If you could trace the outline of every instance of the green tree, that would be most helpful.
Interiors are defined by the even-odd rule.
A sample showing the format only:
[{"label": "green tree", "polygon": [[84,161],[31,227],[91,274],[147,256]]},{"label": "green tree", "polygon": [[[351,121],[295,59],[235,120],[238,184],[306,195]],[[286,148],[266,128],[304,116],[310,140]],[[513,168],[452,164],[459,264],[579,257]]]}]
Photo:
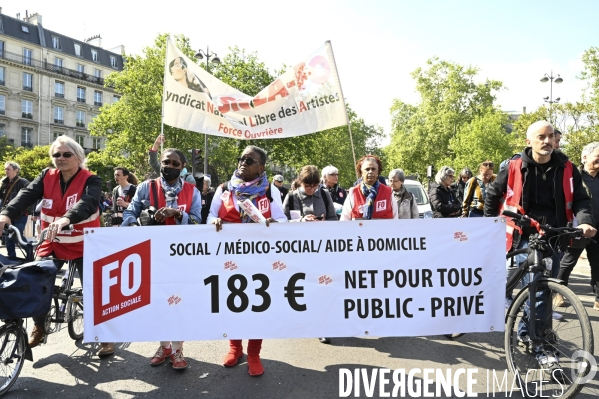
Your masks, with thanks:
[{"label": "green tree", "polygon": [[[455,151],[460,140],[455,141],[461,129],[465,128],[474,120],[489,112],[499,112],[494,109],[495,93],[503,87],[502,82],[491,80],[481,83],[474,83],[479,70],[474,67],[466,67],[436,58],[428,59],[426,68],[418,68],[411,74],[416,82],[416,88],[422,100],[416,107],[396,99],[391,108],[393,126],[391,136],[391,144],[385,148],[385,154],[392,165],[403,168],[407,173],[423,173],[428,165],[440,166],[440,162],[455,159]],[[451,139],[454,139],[454,145],[450,146]]]},{"label": "green tree", "polygon": [[19,164],[21,168],[20,175],[30,181],[31,181],[40,174],[43,169],[52,166],[48,151],[49,151],[49,145],[47,146],[36,146],[32,148],[19,147],[7,153],[3,161],[13,161]]}]

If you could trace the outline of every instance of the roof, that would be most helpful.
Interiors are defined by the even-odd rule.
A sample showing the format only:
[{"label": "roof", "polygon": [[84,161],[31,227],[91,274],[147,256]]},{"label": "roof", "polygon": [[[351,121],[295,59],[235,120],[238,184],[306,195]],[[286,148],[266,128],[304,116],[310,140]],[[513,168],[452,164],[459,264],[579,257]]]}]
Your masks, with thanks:
[{"label": "roof", "polygon": [[[36,25],[8,16],[4,14],[0,14],[0,33],[11,37],[62,53],[110,68],[121,71],[123,68],[123,59],[122,55],[89,44],[84,41],[74,39],[59,33],[43,28],[43,25]],[[54,49],[52,37],[60,37],[60,49]],[[79,44],[81,48],[80,56],[76,55],[75,50],[75,44]],[[94,61],[92,57],[92,49],[97,51],[98,55],[98,60]],[[114,68],[111,63],[111,56],[115,58],[117,64]],[[24,25],[29,32],[24,32],[22,28]]]}]

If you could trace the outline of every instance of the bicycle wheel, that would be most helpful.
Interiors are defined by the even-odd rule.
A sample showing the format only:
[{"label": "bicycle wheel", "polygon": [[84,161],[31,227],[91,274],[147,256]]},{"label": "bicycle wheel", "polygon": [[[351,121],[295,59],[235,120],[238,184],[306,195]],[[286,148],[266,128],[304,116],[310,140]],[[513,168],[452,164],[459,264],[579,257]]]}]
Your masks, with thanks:
[{"label": "bicycle wheel", "polygon": [[23,355],[25,351],[27,335],[23,329],[13,324],[6,324],[0,328],[0,395],[2,395],[10,389],[16,381],[21,371],[25,360]]},{"label": "bicycle wheel", "polygon": [[[532,397],[541,395],[565,399],[573,397],[581,390],[586,382],[585,378],[591,369],[591,365],[584,356],[593,356],[594,347],[593,336],[588,316],[579,298],[568,288],[552,281],[546,281],[539,284],[539,291],[543,291],[546,305],[545,314],[556,313],[562,316],[562,321],[557,321],[552,318],[537,317],[536,321],[539,333],[543,341],[542,345],[535,345],[522,338],[524,332],[519,336],[519,328],[528,326],[524,311],[528,311],[529,290],[517,297],[508,314],[505,335],[505,342],[506,359],[510,370]],[[561,294],[567,302],[567,307],[552,309],[552,301],[546,298],[553,298],[555,294]],[[547,371],[541,371],[544,357],[555,361],[550,375]],[[539,379],[546,380],[540,389]]]},{"label": "bicycle wheel", "polygon": [[70,307],[71,311],[68,323],[68,331],[69,335],[73,340],[77,340],[82,338],[84,329],[83,318],[83,304],[81,300],[77,302],[73,302]]}]

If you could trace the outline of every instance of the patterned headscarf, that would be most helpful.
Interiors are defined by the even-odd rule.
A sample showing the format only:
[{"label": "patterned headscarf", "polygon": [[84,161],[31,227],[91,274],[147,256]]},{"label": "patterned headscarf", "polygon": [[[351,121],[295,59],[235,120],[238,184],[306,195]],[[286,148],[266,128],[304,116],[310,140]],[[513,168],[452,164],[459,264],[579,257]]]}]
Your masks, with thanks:
[{"label": "patterned headscarf", "polygon": [[366,219],[370,220],[372,217],[374,200],[378,193],[378,189],[381,183],[377,181],[373,186],[369,186],[364,182],[361,183],[360,187],[366,199],[365,206],[366,204],[366,211],[363,216]]},{"label": "patterned headscarf", "polygon": [[165,198],[166,206],[169,207],[173,207],[174,202],[178,199],[178,193],[182,190],[183,184],[183,180],[180,176],[171,187],[161,175],[160,180],[161,186],[163,190]]},{"label": "patterned headscarf", "polygon": [[[257,208],[257,203],[256,198],[265,195],[269,185],[268,178],[265,172],[263,172],[254,180],[246,182],[241,178],[238,169],[233,174],[228,184],[228,190],[236,196],[238,202],[250,199]],[[251,222],[251,218],[240,208],[240,214],[242,223],[247,223]]]}]

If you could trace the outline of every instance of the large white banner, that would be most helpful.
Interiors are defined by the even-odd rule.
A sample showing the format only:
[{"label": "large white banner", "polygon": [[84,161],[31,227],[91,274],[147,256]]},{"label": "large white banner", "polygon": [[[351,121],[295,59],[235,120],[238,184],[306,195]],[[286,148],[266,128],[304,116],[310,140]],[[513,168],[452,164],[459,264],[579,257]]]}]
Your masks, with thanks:
[{"label": "large white banner", "polygon": [[227,85],[213,76],[184,55],[169,37],[167,44],[167,56],[165,62],[163,108],[165,123],[171,126],[196,132],[238,139],[260,139],[282,138],[309,134],[346,124],[346,112],[330,43],[326,43],[311,55],[282,75],[253,98]]},{"label": "large white banner", "polygon": [[214,226],[165,226],[86,229],[84,255],[85,341],[114,342],[176,340],[374,336],[419,336],[445,333],[503,331],[504,324],[505,268],[505,225],[500,218],[390,220],[272,224],[269,228],[261,224],[226,224],[221,232],[216,233]]}]

